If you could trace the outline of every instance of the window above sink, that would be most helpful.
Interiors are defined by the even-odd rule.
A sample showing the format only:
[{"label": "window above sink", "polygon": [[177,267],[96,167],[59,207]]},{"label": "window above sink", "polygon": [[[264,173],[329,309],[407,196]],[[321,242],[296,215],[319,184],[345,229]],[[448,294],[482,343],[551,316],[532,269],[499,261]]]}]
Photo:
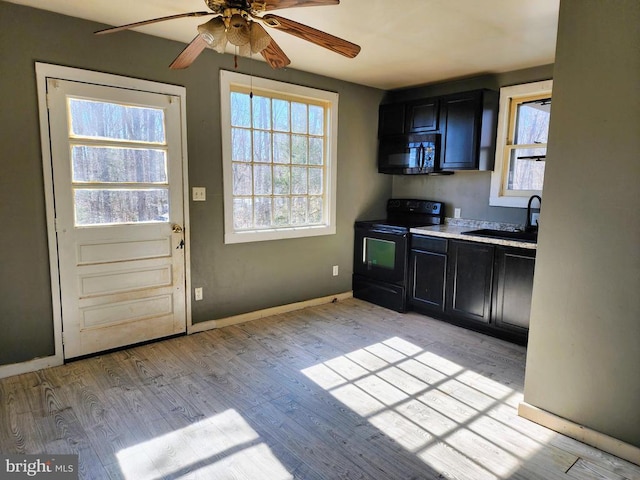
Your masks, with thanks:
[{"label": "window above sink", "polygon": [[498,123],[495,165],[491,180],[490,206],[526,208],[527,200],[531,195],[542,195],[552,94],[552,80],[504,87],[500,91],[500,105]]}]

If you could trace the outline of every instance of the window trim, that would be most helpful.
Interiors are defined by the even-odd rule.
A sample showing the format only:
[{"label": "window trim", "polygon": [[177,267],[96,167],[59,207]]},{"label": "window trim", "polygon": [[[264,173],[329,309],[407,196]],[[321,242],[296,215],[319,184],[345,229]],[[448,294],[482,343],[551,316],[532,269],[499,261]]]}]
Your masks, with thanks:
[{"label": "window trim", "polygon": [[[220,70],[222,152],[224,215],[224,244],[230,244],[329,235],[336,234],[337,153],[338,93],[326,91],[228,71]],[[233,85],[243,88],[252,87],[265,91],[273,92],[275,97],[284,95],[289,99],[297,97],[301,100],[318,100],[329,104],[326,114],[326,167],[325,165],[327,191],[324,203],[326,214],[326,223],[321,225],[277,228],[263,230],[235,231],[233,219],[233,185],[230,102]]]},{"label": "window trim", "polygon": [[505,195],[506,179],[508,174],[509,150],[508,145],[510,133],[509,129],[512,119],[512,110],[511,105],[513,100],[518,100],[537,95],[552,95],[553,80],[540,81],[500,88],[500,99],[497,132],[495,160],[495,166],[491,176],[491,183],[489,205],[494,206],[526,208],[528,199],[532,194],[542,195],[542,191],[523,191],[521,195]]}]

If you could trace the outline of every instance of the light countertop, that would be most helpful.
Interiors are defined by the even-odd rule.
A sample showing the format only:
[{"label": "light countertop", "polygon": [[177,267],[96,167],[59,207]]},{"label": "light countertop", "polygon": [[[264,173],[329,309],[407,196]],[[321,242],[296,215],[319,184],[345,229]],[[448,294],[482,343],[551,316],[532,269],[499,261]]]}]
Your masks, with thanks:
[{"label": "light countertop", "polygon": [[475,229],[468,226],[446,225],[447,224],[439,225],[411,228],[410,233],[465,240],[520,248],[533,249],[537,249],[537,243],[528,242],[516,240],[510,240],[493,238],[470,235],[463,235],[462,232]]}]

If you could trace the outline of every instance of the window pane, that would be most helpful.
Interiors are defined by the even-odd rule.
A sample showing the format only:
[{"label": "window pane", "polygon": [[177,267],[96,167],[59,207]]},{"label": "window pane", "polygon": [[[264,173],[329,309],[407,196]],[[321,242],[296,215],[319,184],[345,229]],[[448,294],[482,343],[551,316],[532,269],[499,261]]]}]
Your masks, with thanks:
[{"label": "window pane", "polygon": [[323,139],[321,138],[311,137],[313,138],[309,138],[309,164],[314,165],[323,165]]},{"label": "window pane", "polygon": [[291,225],[302,225],[307,223],[307,197],[293,197],[291,201]]},{"label": "window pane", "polygon": [[546,148],[532,149],[516,149],[511,150],[509,165],[508,190],[542,190],[544,177],[545,163],[544,159],[540,161],[526,157],[534,157],[546,154]]},{"label": "window pane", "polygon": [[308,190],[307,183],[307,167],[292,167],[291,171],[292,179],[292,184],[291,189],[293,194],[307,194]]},{"label": "window pane", "polygon": [[546,144],[548,140],[548,135],[550,115],[551,99],[548,98],[520,104],[517,108],[514,144],[518,145],[523,144],[532,144],[539,143]]},{"label": "window pane", "polygon": [[274,163],[281,163],[286,164],[290,163],[291,159],[290,144],[290,134],[273,133],[274,151]]},{"label": "window pane", "polygon": [[307,111],[307,105],[302,103],[292,102],[291,105],[292,127],[292,131],[296,133],[302,133],[306,134],[308,130],[307,125],[308,116]]},{"label": "window pane", "polygon": [[250,99],[249,95],[236,92],[231,92],[231,125],[241,127],[251,127],[251,122]]},{"label": "window pane", "polygon": [[165,150],[82,146],[73,146],[72,151],[72,174],[74,182],[143,183],[167,183],[166,154]]},{"label": "window pane", "polygon": [[308,137],[304,136],[296,135],[292,135],[292,163],[299,164],[308,164]]},{"label": "window pane", "polygon": [[323,192],[323,170],[320,168],[310,168],[308,172],[309,178],[309,195],[321,195]]},{"label": "window pane", "polygon": [[254,199],[254,209],[255,227],[262,227],[262,228],[271,226],[271,198],[258,197]]},{"label": "window pane", "polygon": [[254,130],[253,141],[254,139],[254,147],[253,151],[254,157],[254,162],[271,163],[271,134],[267,132]]},{"label": "window pane", "polygon": [[273,186],[274,190],[273,194],[280,195],[288,195],[290,192],[290,168],[287,166],[274,166],[273,174],[274,176]]},{"label": "window pane", "polygon": [[253,228],[252,213],[253,202],[251,198],[234,198],[233,203],[233,212],[234,228],[237,230],[244,230]]},{"label": "window pane", "polygon": [[274,199],[274,225],[279,226],[285,226],[290,224],[290,207],[289,209],[290,202],[289,198],[285,197],[278,197]]},{"label": "window pane", "polygon": [[75,225],[80,226],[108,224],[140,223],[155,222],[167,222],[169,218],[169,202],[168,189],[74,189],[75,213]]},{"label": "window pane", "polygon": [[270,195],[272,191],[272,187],[271,168],[269,165],[254,165],[254,195]]},{"label": "window pane", "polygon": [[323,201],[322,197],[309,197],[309,223],[314,224],[318,224],[322,223],[323,219]]},{"label": "window pane", "polygon": [[252,158],[251,151],[252,153],[251,130],[246,129],[232,128],[232,161],[250,162]]},{"label": "window pane", "polygon": [[129,106],[105,102],[93,101],[69,98],[69,108],[71,120],[70,131],[71,135],[83,137],[130,141],[135,141],[157,143],[165,143],[165,135],[164,112],[160,109],[144,107]]},{"label": "window pane", "polygon": [[290,130],[290,102],[283,100],[277,99],[273,99],[272,103],[273,113],[273,129],[278,131],[289,132]]},{"label": "window pane", "polygon": [[324,131],[324,108],[318,106],[310,105],[309,108],[309,134],[316,135],[323,135]]},{"label": "window pane", "polygon": [[271,128],[271,103],[269,98],[258,96],[254,96],[252,104],[253,106],[253,128],[267,130]]},{"label": "window pane", "polygon": [[250,164],[234,163],[233,166],[233,195],[252,195],[252,168]]}]

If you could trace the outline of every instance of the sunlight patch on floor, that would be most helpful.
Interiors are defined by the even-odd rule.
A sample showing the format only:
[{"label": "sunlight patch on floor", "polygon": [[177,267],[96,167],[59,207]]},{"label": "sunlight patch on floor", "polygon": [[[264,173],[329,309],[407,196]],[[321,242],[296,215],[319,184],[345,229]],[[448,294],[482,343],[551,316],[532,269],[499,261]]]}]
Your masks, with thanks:
[{"label": "sunlight patch on floor", "polygon": [[267,471],[270,479],[279,480],[288,480],[293,478],[254,430],[235,410],[230,409],[201,421],[122,450],[116,454],[123,477],[129,480],[156,480],[167,477],[176,478],[263,478]]},{"label": "sunlight patch on floor", "polygon": [[537,454],[546,438],[533,439],[512,424],[523,420],[517,418],[516,407],[523,397],[520,390],[492,379],[491,364],[465,367],[450,359],[398,337],[392,338],[331,359],[302,370],[305,375],[353,411],[367,419],[371,424],[447,478],[466,478],[483,479],[504,478],[519,468],[524,460]]}]

